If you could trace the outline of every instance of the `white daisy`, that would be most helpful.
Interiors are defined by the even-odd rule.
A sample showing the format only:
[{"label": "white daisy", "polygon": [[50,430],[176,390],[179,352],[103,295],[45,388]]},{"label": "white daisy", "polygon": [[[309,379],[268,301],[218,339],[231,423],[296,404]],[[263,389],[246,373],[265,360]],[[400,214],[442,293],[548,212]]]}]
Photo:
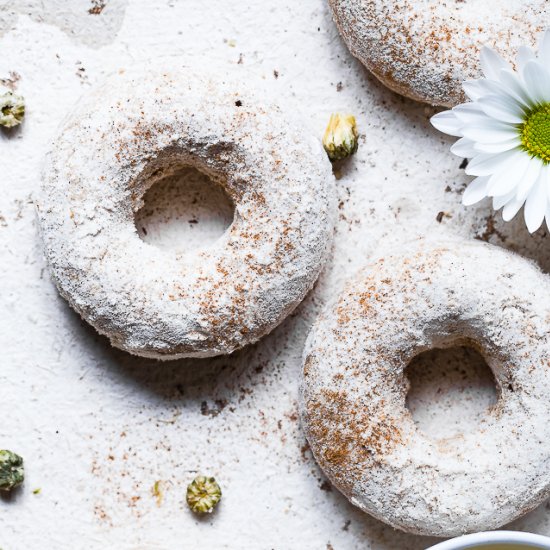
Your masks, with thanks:
[{"label": "white daisy", "polygon": [[451,151],[458,156],[470,159],[465,172],[476,177],[465,190],[462,204],[471,205],[488,196],[493,198],[493,206],[497,210],[503,207],[502,217],[506,221],[511,220],[525,204],[524,217],[529,232],[537,231],[546,217],[546,224],[550,229],[550,29],[541,38],[538,54],[527,47],[520,47],[517,56],[517,72],[493,50],[487,47],[482,48],[480,59],[484,78],[463,82],[464,91],[471,101],[435,115],[430,120],[439,131],[461,138],[451,147]]}]

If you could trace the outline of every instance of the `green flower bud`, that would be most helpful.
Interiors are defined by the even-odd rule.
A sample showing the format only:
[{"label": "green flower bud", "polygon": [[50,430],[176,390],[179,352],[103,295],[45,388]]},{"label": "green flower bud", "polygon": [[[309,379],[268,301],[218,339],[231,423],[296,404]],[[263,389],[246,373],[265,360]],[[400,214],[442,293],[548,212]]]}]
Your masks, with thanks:
[{"label": "green flower bud", "polygon": [[22,484],[24,480],[24,474],[23,459],[18,455],[8,450],[0,450],[0,490],[9,491]]},{"label": "green flower bud", "polygon": [[213,477],[208,477],[199,475],[188,485],[186,499],[188,505],[193,512],[198,514],[211,513],[219,502],[222,495],[221,489]]},{"label": "green flower bud", "polygon": [[21,123],[24,117],[25,111],[25,105],[23,97],[12,93],[13,92],[9,91],[0,95],[0,125],[9,128],[15,127]]},{"label": "green flower bud", "polygon": [[356,152],[358,147],[358,135],[355,117],[349,114],[334,113],[331,116],[323,138],[323,146],[328,155],[329,159],[333,161],[344,159],[350,156]]}]

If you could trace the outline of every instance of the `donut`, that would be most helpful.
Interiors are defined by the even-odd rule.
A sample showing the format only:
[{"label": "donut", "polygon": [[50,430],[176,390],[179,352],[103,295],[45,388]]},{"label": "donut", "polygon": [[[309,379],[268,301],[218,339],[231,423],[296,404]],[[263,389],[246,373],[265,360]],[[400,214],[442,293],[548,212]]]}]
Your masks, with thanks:
[{"label": "donut", "polygon": [[[550,495],[550,283],[534,264],[512,253],[485,243],[451,241],[423,243],[393,252],[359,271],[333,303],[322,312],[306,341],[300,397],[300,409],[304,430],[315,458],[332,483],[357,507],[398,529],[417,534],[445,537],[496,528],[530,511]],[[416,355],[433,348],[446,348],[457,345],[471,346],[482,354],[495,376],[498,398],[479,424],[456,436],[440,439],[427,437],[416,425],[405,403],[409,385],[404,369]]]},{"label": "donut", "polygon": [[550,4],[544,0],[484,0],[480,2],[467,2],[463,0],[329,0],[334,20],[348,48],[382,83],[394,91],[407,97],[434,105],[451,107],[466,100],[462,87],[462,81],[480,77],[479,53],[484,44],[494,48],[508,61],[513,62],[513,57],[521,45],[535,46],[538,34],[546,28],[550,15]]},{"label": "donut", "polygon": [[[140,65],[111,76],[80,103],[64,122],[45,161],[37,209],[45,253],[54,280],[62,296],[86,320],[117,347],[140,356],[162,359],[223,355],[254,342],[277,326],[300,302],[313,285],[328,254],[332,235],[335,203],[332,169],[319,140],[269,100],[261,101],[245,83],[253,78],[243,74],[227,75],[221,69],[199,70],[173,61],[169,64]],[[221,185],[235,206],[234,220],[226,232],[214,244],[192,251],[164,251],[139,239],[133,217],[143,204],[144,193],[156,182],[186,167],[192,167],[207,175],[213,183]]]}]

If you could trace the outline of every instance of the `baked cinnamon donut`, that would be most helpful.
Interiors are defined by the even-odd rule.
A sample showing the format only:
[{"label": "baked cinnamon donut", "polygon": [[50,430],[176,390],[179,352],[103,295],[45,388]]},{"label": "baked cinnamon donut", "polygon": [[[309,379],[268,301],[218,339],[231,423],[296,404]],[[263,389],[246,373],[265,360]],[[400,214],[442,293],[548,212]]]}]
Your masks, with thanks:
[{"label": "baked cinnamon donut", "polygon": [[394,91],[410,98],[435,105],[451,107],[466,100],[461,87],[463,80],[480,77],[479,53],[483,45],[494,47],[507,61],[511,61],[521,45],[535,46],[538,34],[546,28],[550,19],[550,4],[545,0],[482,0],[478,1],[452,0],[329,0],[334,19],[350,51],[384,84]]},{"label": "baked cinnamon donut", "polygon": [[[333,175],[320,141],[293,122],[275,104],[259,102],[245,84],[246,76],[239,74],[231,78],[217,68],[206,75],[172,61],[169,67],[141,66],[112,76],[78,105],[63,125],[47,158],[38,208],[46,255],[59,291],[81,315],[101,333],[109,337],[113,345],[138,355],[155,358],[202,357],[228,353],[259,339],[280,323],[301,301],[314,284],[329,250],[333,223]],[[224,187],[235,206],[234,223],[212,246],[183,253],[161,250],[139,239],[133,216],[142,205],[145,191],[156,182],[190,165]]]},{"label": "baked cinnamon donut", "polygon": [[[360,271],[336,300],[321,315],[308,338],[304,355],[301,410],[304,429],[317,461],[333,483],[356,506],[388,524],[411,533],[438,536],[450,536],[499,527],[536,507],[550,495],[550,281],[534,264],[514,254],[488,244],[473,241],[421,245],[386,256]],[[432,440],[418,429],[405,403],[409,383],[403,371],[415,356],[431,348],[444,348],[456,345],[469,345],[479,350],[494,373],[499,399],[479,425],[464,433],[445,439]]]}]

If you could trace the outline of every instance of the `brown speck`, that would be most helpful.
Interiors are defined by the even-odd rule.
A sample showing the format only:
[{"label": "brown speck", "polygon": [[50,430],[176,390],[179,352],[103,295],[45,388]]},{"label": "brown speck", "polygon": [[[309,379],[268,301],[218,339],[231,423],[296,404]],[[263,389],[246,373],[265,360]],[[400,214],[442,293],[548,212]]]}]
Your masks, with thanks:
[{"label": "brown speck", "polygon": [[338,92],[342,91],[343,87],[343,86],[342,82],[338,82],[336,86],[336,91]]},{"label": "brown speck", "polygon": [[101,506],[97,505],[94,508],[94,515],[100,520],[104,522],[109,522],[110,518],[106,512]]},{"label": "brown speck", "polygon": [[476,235],[475,236],[476,239],[484,241],[488,241],[491,237],[495,236],[499,238],[501,242],[505,242],[507,239],[506,235],[505,235],[497,229],[495,224],[495,220],[493,216],[489,216],[486,221],[486,226],[483,232]]},{"label": "brown speck", "polygon": [[17,88],[17,84],[21,78],[21,77],[18,73],[14,71],[10,71],[8,77],[4,78],[0,78],[0,85],[1,85],[7,88],[12,91],[13,91]]},{"label": "brown speck", "polygon": [[105,7],[107,5],[106,4],[105,0],[92,0],[92,5],[89,10],[88,8],[88,13],[92,15],[100,15]]},{"label": "brown speck", "polygon": [[331,492],[332,491],[332,487],[329,481],[325,480],[320,484],[319,488],[323,491],[327,492]]},{"label": "brown speck", "polygon": [[277,79],[279,76],[279,72],[276,70],[274,70],[273,73],[275,79]]},{"label": "brown speck", "polygon": [[236,102],[235,100],[235,106],[240,107],[242,106],[242,102],[241,100],[237,100]]},{"label": "brown speck", "polygon": [[201,414],[205,416],[215,417],[219,415],[227,405],[229,403],[223,399],[216,399],[212,407],[209,406],[207,401],[203,401],[201,404]]},{"label": "brown speck", "polygon": [[309,443],[307,442],[300,448],[300,452],[303,460],[305,461],[308,459],[307,454],[307,453],[310,449]]}]

